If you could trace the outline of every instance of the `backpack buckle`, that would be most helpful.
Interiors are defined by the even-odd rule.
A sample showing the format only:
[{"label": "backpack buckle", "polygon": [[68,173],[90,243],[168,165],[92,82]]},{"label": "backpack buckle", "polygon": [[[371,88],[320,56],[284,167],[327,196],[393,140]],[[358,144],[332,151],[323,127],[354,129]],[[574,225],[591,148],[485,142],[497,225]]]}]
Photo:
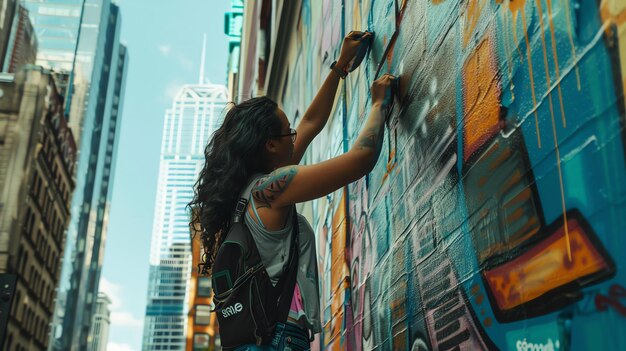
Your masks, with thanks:
[{"label": "backpack buckle", "polygon": [[234,211],[233,220],[236,223],[240,222],[243,214],[248,202],[248,200],[244,198],[240,198],[237,203]]}]

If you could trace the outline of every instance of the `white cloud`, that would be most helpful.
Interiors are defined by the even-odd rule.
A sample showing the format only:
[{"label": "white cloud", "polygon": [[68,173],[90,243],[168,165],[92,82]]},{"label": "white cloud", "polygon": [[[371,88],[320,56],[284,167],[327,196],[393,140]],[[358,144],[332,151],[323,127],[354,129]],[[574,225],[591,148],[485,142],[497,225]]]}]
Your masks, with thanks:
[{"label": "white cloud", "polygon": [[142,320],[135,317],[129,312],[123,309],[123,287],[113,283],[102,276],[100,283],[99,290],[107,294],[111,301],[110,309],[111,311],[111,325],[114,327],[129,327],[141,329],[143,324]]},{"label": "white cloud", "polygon": [[171,51],[171,46],[163,44],[162,44],[158,46],[158,49],[161,54],[165,56],[169,55],[169,54]]},{"label": "white cloud", "polygon": [[107,346],[107,351],[137,351],[129,345],[127,344],[121,343],[109,342]]},{"label": "white cloud", "polygon": [[129,327],[141,329],[143,326],[143,321],[135,317],[130,313],[125,311],[112,311],[111,314],[111,325],[117,327]]},{"label": "white cloud", "polygon": [[122,305],[121,296],[121,286],[115,284],[107,280],[106,278],[102,277],[100,281],[99,290],[107,295],[111,301],[110,309],[115,310],[120,309]]}]

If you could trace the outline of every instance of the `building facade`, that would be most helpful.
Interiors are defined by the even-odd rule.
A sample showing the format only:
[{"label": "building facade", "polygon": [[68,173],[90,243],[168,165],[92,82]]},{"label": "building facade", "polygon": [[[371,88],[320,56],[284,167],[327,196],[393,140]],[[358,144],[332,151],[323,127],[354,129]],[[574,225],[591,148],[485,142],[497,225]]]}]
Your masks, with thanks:
[{"label": "building facade", "polygon": [[313,344],[314,349],[333,350],[577,350],[626,348],[626,237],[622,234],[626,219],[626,109],[624,95],[626,80],[626,29],[624,1],[449,1],[362,0],[246,1],[239,78],[239,102],[251,94],[267,94],[278,102],[295,126],[329,73],[329,65],[338,58],[342,38],[352,30],[367,30],[375,33],[371,49],[360,67],[343,79],[327,126],[311,145],[302,163],[316,163],[348,151],[353,145],[371,110],[370,85],[385,72],[400,77],[400,89],[389,114],[379,161],[369,175],[330,195],[300,206],[316,232],[321,283],[322,333]]},{"label": "building facade", "polygon": [[225,20],[224,29],[225,33],[229,38],[229,52],[227,64],[227,88],[228,86],[230,96],[234,99],[238,91],[239,73],[239,62],[241,47],[241,38],[243,26],[243,16],[244,4],[243,0],[231,0],[231,10],[225,14]]},{"label": "building facade", "polygon": [[59,295],[55,309],[54,332],[52,336],[51,350],[81,350],[87,347],[91,321],[95,309],[105,244],[117,149],[128,57],[127,49],[119,43],[121,19],[118,7],[105,0],[87,0],[84,6],[84,19],[76,56],[75,69],[72,76],[72,98],[69,120],[70,129],[78,131],[80,152],[77,164],[76,191],[72,199],[72,215],[68,230]]},{"label": "building facade", "polygon": [[195,267],[200,267],[204,251],[200,237],[199,232],[192,232],[191,241],[192,262],[190,276],[188,283],[187,326],[185,351],[216,351],[221,350],[221,343],[219,333],[219,329],[215,313],[211,313],[212,305],[212,298],[213,294],[211,277],[204,275]]},{"label": "building facade", "polygon": [[188,282],[192,260],[190,239],[189,216],[186,206],[193,198],[193,187],[204,161],[204,149],[211,134],[221,125],[224,109],[228,100],[228,94],[224,86],[209,84],[185,85],[177,94],[170,109],[165,112],[164,127],[161,147],[160,166],[152,237],[146,314],[144,322],[143,343],[142,349],[146,351],[161,350],[185,350],[186,340],[187,307],[189,303]]},{"label": "building facade", "polygon": [[55,294],[61,271],[61,258],[64,252],[65,230],[70,220],[70,201],[75,184],[73,177],[77,151],[73,135],[63,115],[63,101],[56,89],[50,73],[36,66],[27,66],[15,75],[3,74],[0,78],[0,276],[3,288],[12,287],[5,292],[9,298],[9,303],[5,300],[0,311],[0,350],[47,350],[50,327],[53,317]]},{"label": "building facade", "polygon": [[39,46],[36,64],[55,71],[68,73],[72,71],[74,63],[75,54],[79,36],[84,0],[21,0],[22,5],[29,11],[29,15],[37,36]]},{"label": "building facade", "polygon": [[4,62],[6,57],[9,56],[8,52],[8,48],[12,33],[12,29],[16,15],[19,2],[18,0],[0,0],[0,65]]},{"label": "building facade", "polygon": [[[6,52],[6,56],[4,60],[3,71],[10,73],[14,73],[25,64],[35,64],[37,57],[38,47],[37,38],[29,16],[28,10],[23,6],[19,4],[13,23]],[[62,95],[65,92],[57,84],[57,88]]]},{"label": "building facade", "polygon": [[110,310],[111,300],[105,293],[101,292],[98,295],[95,311],[93,315],[93,321],[91,327],[91,331],[88,343],[87,351],[106,351],[107,347],[110,324],[111,323],[110,316],[111,312]]}]

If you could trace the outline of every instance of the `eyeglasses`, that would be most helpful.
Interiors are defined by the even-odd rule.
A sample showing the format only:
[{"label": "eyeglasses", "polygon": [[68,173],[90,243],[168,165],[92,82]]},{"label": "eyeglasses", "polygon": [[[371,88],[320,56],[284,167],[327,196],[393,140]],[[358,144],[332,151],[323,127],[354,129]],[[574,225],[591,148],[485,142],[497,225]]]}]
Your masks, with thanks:
[{"label": "eyeglasses", "polygon": [[295,129],[291,128],[290,129],[290,133],[286,134],[277,135],[273,135],[270,137],[281,137],[290,136],[291,138],[293,143],[295,143],[297,135],[297,131]]}]

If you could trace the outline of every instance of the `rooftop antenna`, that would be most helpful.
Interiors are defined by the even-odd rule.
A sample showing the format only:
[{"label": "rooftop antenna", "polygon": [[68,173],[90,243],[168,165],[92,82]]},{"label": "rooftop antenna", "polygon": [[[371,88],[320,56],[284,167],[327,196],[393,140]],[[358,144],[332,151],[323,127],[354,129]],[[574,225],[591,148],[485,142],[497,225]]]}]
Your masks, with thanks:
[{"label": "rooftop antenna", "polygon": [[201,62],[199,79],[199,83],[200,85],[204,83],[205,60],[206,48],[206,33],[204,33],[203,38],[203,45],[202,49]]}]

